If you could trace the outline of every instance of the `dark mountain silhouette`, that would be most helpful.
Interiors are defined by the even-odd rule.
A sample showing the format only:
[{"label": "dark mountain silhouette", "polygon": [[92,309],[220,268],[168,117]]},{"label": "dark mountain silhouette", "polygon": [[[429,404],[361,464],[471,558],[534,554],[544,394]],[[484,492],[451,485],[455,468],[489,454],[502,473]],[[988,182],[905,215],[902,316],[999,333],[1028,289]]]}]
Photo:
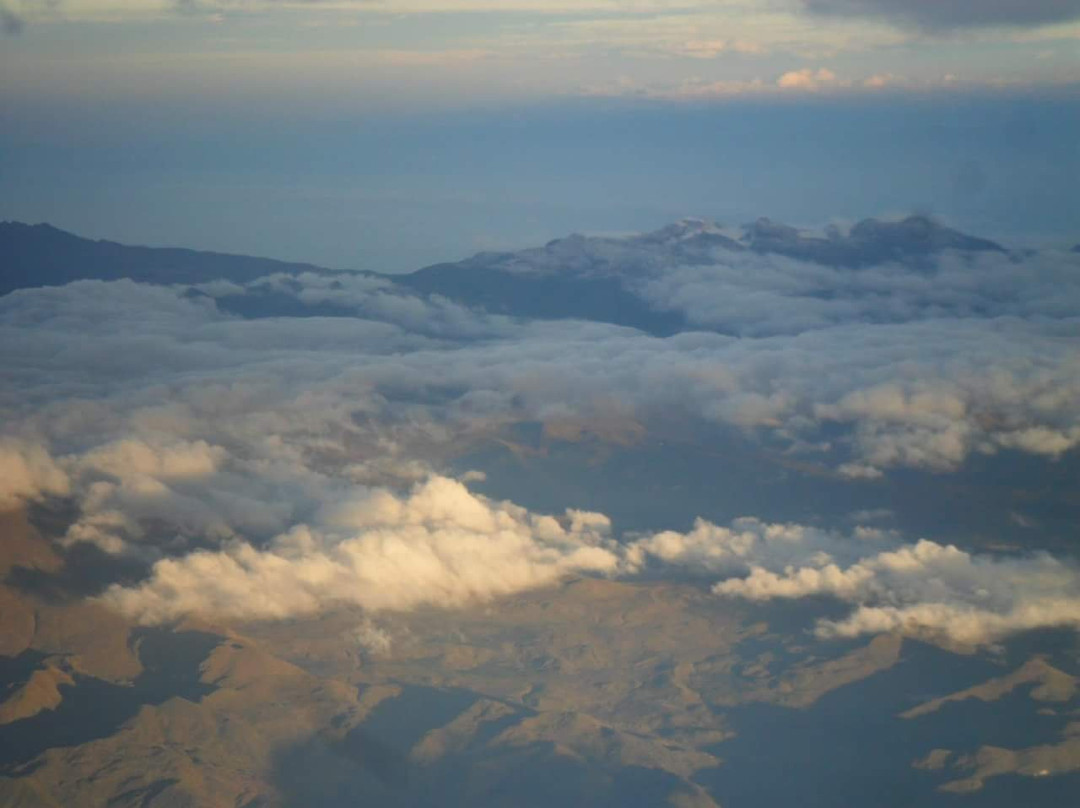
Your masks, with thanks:
[{"label": "dark mountain silhouette", "polygon": [[583,319],[636,328],[660,336],[668,336],[681,330],[686,323],[680,314],[654,311],[645,301],[628,291],[616,277],[576,277],[572,275],[521,275],[502,269],[463,263],[435,265],[395,279],[400,284],[422,294],[437,294],[468,306],[483,309],[492,313],[541,319]]},{"label": "dark mountain silhouette", "polygon": [[222,278],[242,283],[269,274],[281,272],[293,274],[306,271],[326,271],[309,264],[283,262],[270,259],[175,248],[159,248],[125,245],[110,241],[86,239],[46,224],[29,225],[16,222],[0,222],[0,294],[6,294],[17,289],[65,284],[80,279],[114,280],[123,278],[152,283],[198,283]]},{"label": "dark mountain silhouette", "polygon": [[[900,262],[932,269],[931,257],[944,250],[1005,252],[999,244],[952,230],[922,215],[898,221],[863,220],[845,234],[833,229],[820,236],[763,218],[745,227],[737,239],[706,220],[686,219],[650,233],[624,238],[572,235],[539,247],[515,252],[481,253],[459,262],[438,264],[403,275],[378,275],[391,283],[396,294],[442,297],[466,306],[497,314],[542,319],[583,319],[636,328],[664,337],[687,327],[682,314],[654,309],[636,293],[635,281],[670,266],[714,263],[724,254],[749,251],[777,254],[851,270],[885,262]],[[242,284],[270,274],[346,273],[310,264],[187,249],[129,246],[109,241],[86,239],[45,224],[0,223],[0,295],[23,288],[66,284],[79,279],[123,279],[162,284],[192,284],[222,279]],[[313,306],[280,291],[253,288],[248,294],[219,298],[219,306],[246,317],[291,316],[353,316],[355,310],[328,302]]]},{"label": "dark mountain silhouette", "polygon": [[832,266],[856,268],[892,261],[912,262],[949,249],[973,252],[1006,252],[1003,247],[992,241],[970,236],[944,226],[925,216],[912,216],[900,221],[864,220],[855,225],[846,236],[831,230],[824,238],[804,235],[795,228],[763,218],[745,228],[744,239],[753,251],[779,254]]}]

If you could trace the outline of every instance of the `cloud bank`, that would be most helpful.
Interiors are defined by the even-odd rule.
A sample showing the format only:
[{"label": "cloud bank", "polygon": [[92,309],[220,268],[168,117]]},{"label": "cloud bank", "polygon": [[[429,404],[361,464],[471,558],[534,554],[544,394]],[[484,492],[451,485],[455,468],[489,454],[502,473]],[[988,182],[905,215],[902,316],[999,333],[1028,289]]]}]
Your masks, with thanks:
[{"label": "cloud bank", "polygon": [[159,622],[197,611],[247,618],[284,617],[350,603],[370,610],[459,605],[550,584],[566,574],[632,575],[643,570],[696,569],[718,577],[717,595],[753,601],[826,595],[852,605],[849,618],[817,626],[822,638],[896,630],[978,644],[1032,626],[1075,624],[1077,581],[1072,565],[1048,556],[991,558],[930,541],[904,546],[886,531],[863,528],[846,537],[817,528],[747,519],[722,527],[700,520],[690,532],[620,537],[605,517],[574,511],[554,519],[482,497],[440,473],[454,457],[497,444],[516,423],[631,418],[644,431],[673,422],[749,435],[762,451],[813,462],[818,471],[862,485],[887,485],[893,469],[960,474],[973,455],[1011,452],[1054,463],[1080,446],[1080,255],[1049,251],[1018,253],[911,220],[897,227],[863,225],[814,237],[763,220],[742,234],[693,220],[634,238],[566,238],[534,250],[478,257],[471,263],[504,279],[615,280],[650,311],[676,315],[684,327],[669,337],[587,320],[534,320],[489,312],[372,276],[306,274],[173,287],[85,280],[61,287],[18,291],[0,298],[0,507],[65,498],[75,513],[61,541],[137,557],[153,570],[142,586],[110,589],[105,599],[143,622]]},{"label": "cloud bank", "polygon": [[320,526],[297,525],[262,550],[240,541],[219,552],[202,551],[156,563],[149,580],[136,589],[111,588],[102,599],[141,622],[156,623],[195,613],[247,619],[281,618],[313,613],[345,603],[371,610],[408,609],[423,605],[458,606],[553,583],[568,572],[612,573],[620,562],[606,516],[569,510],[562,519],[534,515],[510,503],[495,503],[469,492],[460,482],[435,476],[402,498],[384,490],[364,492],[329,507]]},{"label": "cloud bank", "polygon": [[645,570],[678,569],[722,577],[711,589],[719,597],[757,602],[828,597],[853,606],[842,620],[818,620],[814,633],[824,640],[887,632],[969,646],[986,645],[1023,630],[1052,627],[1080,627],[1080,567],[1043,553],[1019,558],[972,553],[926,540],[904,545],[888,532],[861,527],[846,535],[798,524],[771,524],[748,516],[723,527],[699,518],[688,533],[669,531],[616,541],[610,520],[602,514],[570,510],[558,518],[532,513],[510,502],[494,502],[445,477],[432,477],[402,496],[383,489],[359,489],[322,509],[315,524],[298,524],[261,549],[241,540],[156,563],[148,580],[135,587],[112,586],[101,599],[141,623],[161,623],[197,613],[218,618],[273,619],[312,614],[346,604],[374,612],[431,606],[460,607],[552,584],[569,575],[635,576]]},{"label": "cloud bank", "polygon": [[[888,261],[854,269],[774,253],[689,246],[710,233],[687,227],[646,239],[573,239],[514,255],[494,268],[532,278],[562,273],[590,281],[621,271],[620,282],[652,310],[685,318],[685,332],[660,340],[637,331],[582,321],[531,322],[480,312],[436,295],[418,295],[366,276],[273,276],[248,285],[210,284],[189,291],[123,282],[84,282],[61,288],[17,292],[0,302],[0,331],[10,349],[0,401],[11,439],[34,442],[53,456],[89,450],[74,413],[109,406],[107,435],[116,441],[146,432],[144,414],[167,404],[186,420],[176,437],[227,447],[250,439],[240,407],[254,408],[272,436],[282,427],[295,439],[326,429],[334,441],[346,434],[395,456],[460,441],[502,422],[593,414],[601,402],[614,400],[644,422],[674,413],[756,433],[780,450],[816,446],[822,462],[853,478],[874,479],[896,466],[948,471],[962,467],[971,455],[1015,451],[1056,459],[1080,444],[1080,361],[1074,347],[1080,299],[1080,255],[1067,253],[946,252],[911,263]],[[302,312],[348,316],[236,316],[287,299]],[[210,424],[211,387],[232,403]],[[102,320],[116,324],[116,333],[100,334]],[[297,428],[281,423],[283,407]]]},{"label": "cloud bank", "polygon": [[42,446],[11,440],[0,440],[0,508],[14,507],[22,502],[38,500],[49,495],[61,496],[69,493],[69,482],[67,474],[58,466]]},{"label": "cloud bank", "polygon": [[1051,627],[1080,627],[1080,569],[1073,563],[1065,563],[1046,554],[1020,558],[974,555],[952,546],[923,540],[870,555],[848,566],[840,565],[821,555],[813,564],[787,565],[779,571],[755,564],[747,577],[719,582],[712,590],[721,596],[760,601],[827,596],[855,605],[854,611],[843,620],[819,620],[815,634],[825,638],[892,632],[923,638],[942,639],[965,645],[983,645],[1023,630]]},{"label": "cloud bank", "polygon": [[865,634],[891,633],[967,646],[986,645],[1023,630],[1053,627],[1080,628],[1080,565],[1041,553],[1026,556],[977,554],[924,539],[913,543],[902,543],[891,533],[858,526],[849,536],[798,524],[770,524],[746,517],[725,528],[699,519],[687,534],[669,531],[637,540],[626,547],[631,568],[657,563],[727,574],[711,588],[717,596],[754,602],[828,597],[853,606],[850,614],[839,620],[820,619],[814,633],[821,639],[850,638]]}]

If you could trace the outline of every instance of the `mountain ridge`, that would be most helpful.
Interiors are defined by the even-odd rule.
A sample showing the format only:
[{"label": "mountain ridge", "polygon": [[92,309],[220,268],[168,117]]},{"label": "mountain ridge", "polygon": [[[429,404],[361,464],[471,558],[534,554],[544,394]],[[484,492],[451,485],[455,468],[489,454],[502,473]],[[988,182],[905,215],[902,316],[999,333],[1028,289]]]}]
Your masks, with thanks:
[{"label": "mountain ridge", "polygon": [[251,280],[276,272],[298,273],[306,271],[325,272],[330,271],[312,264],[280,261],[276,259],[175,247],[155,247],[124,244],[104,239],[96,240],[86,238],[46,223],[30,224],[14,221],[2,221],[0,225],[0,252],[4,257],[4,266],[0,276],[0,296],[19,289],[64,284],[77,280],[115,280],[123,278],[154,283],[198,283],[222,278],[237,281]]},{"label": "mountain ridge", "polygon": [[1008,251],[996,242],[963,234],[922,215],[895,221],[864,219],[845,233],[835,226],[818,235],[764,218],[737,229],[724,228],[706,219],[684,219],[650,232],[624,236],[591,236],[575,233],[540,246],[509,252],[481,252],[460,261],[434,264],[402,275],[359,270],[334,270],[309,263],[287,262],[269,258],[171,247],[130,246],[111,241],[87,239],[47,224],[0,223],[0,253],[5,259],[0,276],[0,297],[18,289],[66,284],[78,280],[133,280],[138,282],[197,286],[214,280],[248,285],[246,295],[213,293],[222,309],[246,317],[301,316],[354,316],[347,300],[330,296],[316,305],[275,290],[273,282],[253,290],[252,282],[272,276],[319,275],[332,278],[369,278],[387,293],[403,297],[438,298],[495,315],[548,320],[581,319],[635,328],[663,338],[688,328],[684,314],[650,304],[641,291],[654,277],[673,268],[725,264],[725,255],[771,255],[853,271],[885,263],[901,263],[920,272],[934,272],[934,257],[947,249],[972,254]]},{"label": "mountain ridge", "polygon": [[[830,227],[822,237],[764,217],[742,227],[740,236],[703,219],[684,219],[653,231],[627,236],[590,236],[577,233],[549,241],[545,246],[514,251],[480,252],[459,262],[441,262],[399,275],[352,269],[332,269],[308,262],[293,262],[261,256],[177,247],[131,245],[106,239],[89,239],[45,222],[29,224],[12,220],[0,222],[0,247],[5,255],[5,267],[0,279],[0,295],[21,288],[82,279],[112,280],[124,277],[162,283],[195,283],[219,279],[246,281],[277,272],[357,273],[401,280],[454,267],[516,269],[540,255],[561,259],[560,270],[578,269],[573,259],[583,262],[583,248],[623,245],[639,249],[650,246],[674,249],[677,257],[694,260],[715,249],[772,253],[850,267],[890,260],[902,260],[948,249],[1005,252],[1005,248],[995,242],[949,228],[926,216],[914,215],[895,222],[869,218],[856,223],[846,235]],[[59,261],[82,260],[84,267],[62,266]]]}]

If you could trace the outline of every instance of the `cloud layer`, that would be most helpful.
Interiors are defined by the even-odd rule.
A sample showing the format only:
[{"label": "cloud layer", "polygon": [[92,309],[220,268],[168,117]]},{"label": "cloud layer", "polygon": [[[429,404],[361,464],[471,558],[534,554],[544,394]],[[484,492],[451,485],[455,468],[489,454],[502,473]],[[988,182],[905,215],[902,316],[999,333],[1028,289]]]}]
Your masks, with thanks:
[{"label": "cloud layer", "polygon": [[890,533],[860,526],[848,536],[798,524],[770,524],[746,517],[725,528],[700,519],[687,534],[669,531],[638,540],[627,546],[628,559],[632,568],[655,563],[682,566],[726,575],[711,588],[718,596],[755,602],[827,597],[852,605],[852,611],[840,620],[819,619],[814,631],[819,638],[850,638],[865,634],[892,633],[968,646],[983,645],[1024,630],[1052,627],[1080,627],[1080,566],[1040,553],[1028,556],[975,554],[927,540],[906,544]]},{"label": "cloud layer", "polygon": [[829,597],[853,606],[842,620],[819,619],[814,632],[822,640],[888,632],[966,646],[985,645],[1026,629],[1080,626],[1080,567],[1045,554],[1011,557],[974,554],[926,540],[906,545],[888,532],[862,527],[847,535],[796,524],[771,524],[747,516],[726,527],[698,519],[689,533],[670,531],[616,541],[609,518],[601,514],[569,510],[558,519],[474,494],[458,481],[433,476],[404,496],[382,489],[358,489],[317,512],[313,524],[297,524],[262,548],[234,539],[218,551],[202,550],[156,563],[148,580],[135,587],[112,586],[101,599],[141,623],[159,623],[198,613],[217,618],[272,619],[311,614],[348,603],[369,611],[413,609],[420,606],[459,607],[551,584],[571,574],[635,576],[644,571],[686,570],[722,578],[711,589],[717,596],[754,602]]},{"label": "cloud layer", "polygon": [[[971,455],[1013,451],[1055,459],[1080,444],[1080,358],[1074,348],[1080,297],[1080,254],[943,253],[912,264],[889,262],[853,270],[775,254],[696,246],[709,231],[685,225],[638,239],[570,239],[512,256],[507,267],[526,276],[565,272],[591,278],[621,270],[626,287],[657,312],[677,312],[692,330],[662,340],[625,328],[581,321],[529,322],[478,312],[436,296],[421,296],[367,276],[275,276],[244,286],[223,282],[188,289],[87,281],[59,288],[22,291],[0,299],[0,333],[6,346],[0,412],[4,417],[5,499],[34,498],[71,484],[86,508],[77,536],[103,538],[102,524],[121,525],[121,511],[146,519],[182,512],[188,514],[182,534],[281,529],[288,525],[269,516],[335,478],[369,482],[391,472],[414,480],[423,469],[514,421],[603,416],[614,405],[646,425],[676,416],[752,433],[776,450],[805,454],[852,478],[874,479],[899,466],[945,472],[961,468]],[[227,311],[255,311],[283,298],[304,309],[348,315],[244,319]],[[174,474],[175,453],[204,454],[203,476]],[[307,494],[275,498],[275,507],[250,515],[271,486]]]},{"label": "cloud layer", "polygon": [[826,595],[852,605],[849,618],[817,626],[822,637],[895,630],[977,644],[1027,627],[1076,623],[1077,578],[1072,565],[1046,556],[992,558],[927,541],[911,545],[869,528],[845,537],[817,528],[745,519],[723,528],[700,520],[690,532],[621,537],[602,516],[571,511],[556,519],[479,496],[440,473],[452,458],[496,444],[517,423],[631,419],[645,431],[671,423],[739,432],[770,453],[813,464],[816,472],[886,485],[894,468],[960,474],[972,455],[1015,451],[1052,463],[1080,445],[1080,356],[1075,349],[1080,307],[1080,255],[1053,252],[1011,253],[985,246],[880,255],[880,243],[833,233],[812,240],[782,226],[758,222],[751,241],[704,222],[684,222],[657,233],[623,239],[572,237],[536,250],[485,258],[511,277],[613,278],[652,311],[678,314],[686,329],[667,338],[597,322],[529,320],[492,314],[369,276],[307,274],[181,287],[90,280],[0,297],[0,507],[67,497],[75,513],[62,541],[140,558],[153,572],[140,587],[109,590],[107,600],[140,620],[155,622],[198,611],[248,618],[283,617],[350,603],[374,610],[457,605],[552,583],[567,574],[631,575],[645,569],[697,569],[718,577],[717,594],[753,601]]},{"label": "cloud layer", "polygon": [[982,645],[1023,630],[1051,627],[1080,627],[1080,568],[1043,554],[1023,558],[976,555],[923,539],[916,543],[876,553],[844,567],[821,555],[810,564],[788,565],[779,571],[755,564],[747,577],[717,583],[712,590],[720,595],[759,601],[828,596],[856,606],[850,616],[838,621],[820,620],[815,631],[821,637],[853,637],[863,634],[894,632],[922,638],[941,639],[966,645]]}]

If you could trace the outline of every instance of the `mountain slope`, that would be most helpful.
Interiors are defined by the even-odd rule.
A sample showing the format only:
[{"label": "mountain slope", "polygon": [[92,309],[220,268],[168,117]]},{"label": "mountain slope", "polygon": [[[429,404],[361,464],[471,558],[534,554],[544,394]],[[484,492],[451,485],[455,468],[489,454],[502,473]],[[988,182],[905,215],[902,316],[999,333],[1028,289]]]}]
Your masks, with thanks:
[{"label": "mountain slope", "polygon": [[86,239],[46,224],[29,225],[16,222],[0,222],[0,253],[3,257],[3,267],[0,273],[0,295],[19,289],[63,284],[82,279],[114,280],[122,278],[155,283],[197,283],[220,279],[243,282],[274,273],[283,272],[293,274],[306,271],[326,271],[309,264],[283,262],[270,259],[175,248],[158,248],[123,245],[112,241]]},{"label": "mountain slope", "polygon": [[[925,217],[915,215],[901,221],[863,220],[845,234],[834,228],[819,236],[763,218],[734,232],[704,220],[687,219],[649,233],[625,237],[571,235],[539,247],[512,252],[481,253],[459,262],[433,265],[402,276],[329,270],[315,265],[184,249],[136,247],[82,238],[45,224],[0,223],[0,296],[20,288],[59,285],[82,279],[114,280],[123,278],[158,284],[193,284],[223,280],[248,287],[218,296],[221,309],[246,317],[303,316],[356,316],[385,319],[369,309],[359,311],[346,294],[322,294],[317,302],[298,280],[320,275],[334,287],[359,280],[372,288],[366,291],[395,297],[395,307],[435,298],[492,314],[539,319],[580,319],[635,328],[659,336],[668,336],[691,327],[728,331],[705,318],[688,316],[687,308],[655,299],[657,278],[683,268],[744,267],[743,272],[754,272],[753,263],[776,256],[817,264],[847,273],[886,263],[902,264],[924,275],[934,272],[934,257],[948,250],[973,255],[1006,252],[1000,245],[953,230]],[[252,283],[273,276],[272,282]]]}]

